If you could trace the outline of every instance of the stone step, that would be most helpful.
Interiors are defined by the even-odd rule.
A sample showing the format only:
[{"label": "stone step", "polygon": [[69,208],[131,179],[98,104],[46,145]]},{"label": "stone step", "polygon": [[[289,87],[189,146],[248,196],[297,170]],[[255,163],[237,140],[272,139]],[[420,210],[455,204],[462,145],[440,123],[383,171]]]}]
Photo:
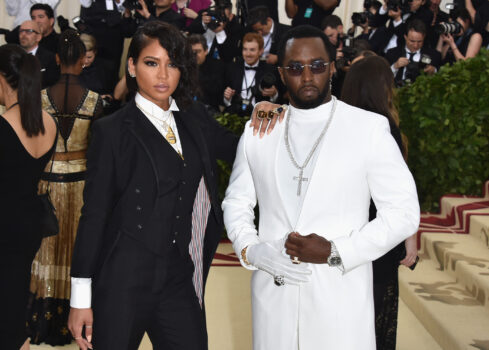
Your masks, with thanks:
[{"label": "stone step", "polygon": [[479,239],[471,235],[462,234],[426,233],[421,237],[422,247],[419,256],[425,260],[429,259],[433,262],[438,270],[444,272],[449,275],[469,293],[480,302],[481,305],[486,307],[489,318],[489,250],[485,244]]},{"label": "stone step", "polygon": [[485,246],[489,249],[489,214],[487,215],[475,215],[471,216],[470,221],[470,227],[469,234],[472,236],[477,238],[481,240]]},{"label": "stone step", "polygon": [[413,313],[440,346],[443,350],[478,349],[489,349],[489,312],[473,294],[466,290],[465,286],[457,282],[456,278],[445,271],[441,271],[438,261],[429,259],[421,259],[414,272],[404,267],[400,267],[399,280],[400,296]]}]

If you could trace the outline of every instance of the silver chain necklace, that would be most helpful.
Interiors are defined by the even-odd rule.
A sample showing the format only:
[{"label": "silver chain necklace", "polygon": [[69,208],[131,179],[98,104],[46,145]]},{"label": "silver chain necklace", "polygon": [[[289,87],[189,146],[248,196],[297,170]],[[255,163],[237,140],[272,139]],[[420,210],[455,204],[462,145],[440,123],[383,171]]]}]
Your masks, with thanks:
[{"label": "silver chain necklace", "polygon": [[299,176],[292,177],[294,181],[298,181],[297,196],[300,196],[301,194],[302,183],[308,181],[308,178],[303,177],[303,173],[309,162],[327,131],[330,125],[333,118],[336,107],[336,98],[332,95],[332,100],[333,104],[331,109],[329,118],[321,133],[313,145],[313,146],[302,166],[299,165],[295,159],[292,153],[289,141],[289,122],[291,118],[290,111],[290,107],[288,113],[288,118],[286,119],[285,130],[285,145],[290,159],[293,164],[299,171]]}]

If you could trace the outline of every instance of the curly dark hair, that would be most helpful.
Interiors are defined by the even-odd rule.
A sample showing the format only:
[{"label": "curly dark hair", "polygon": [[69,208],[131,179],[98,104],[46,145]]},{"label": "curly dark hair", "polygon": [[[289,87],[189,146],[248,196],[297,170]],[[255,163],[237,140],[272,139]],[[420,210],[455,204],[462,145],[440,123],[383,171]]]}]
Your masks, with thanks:
[{"label": "curly dark hair", "polygon": [[[143,49],[150,44],[153,40],[157,40],[163,48],[167,51],[172,63],[176,65],[180,72],[180,79],[177,87],[172,96],[176,101],[180,109],[186,109],[192,102],[197,84],[197,64],[193,53],[183,34],[175,27],[167,23],[158,21],[150,21],[139,27],[132,39],[128,52],[128,59],[132,58],[133,62],[136,63]],[[126,80],[127,86],[130,92],[134,92],[138,91],[138,87],[136,79],[130,76],[126,66]]]}]

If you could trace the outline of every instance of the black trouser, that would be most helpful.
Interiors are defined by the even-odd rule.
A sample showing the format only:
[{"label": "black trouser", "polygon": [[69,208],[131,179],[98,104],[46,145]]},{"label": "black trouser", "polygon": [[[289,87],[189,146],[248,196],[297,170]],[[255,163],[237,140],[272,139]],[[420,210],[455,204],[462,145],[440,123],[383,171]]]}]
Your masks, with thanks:
[{"label": "black trouser", "polygon": [[103,267],[97,284],[94,288],[94,307],[93,344],[95,350],[110,350],[137,349],[145,332],[147,332],[155,350],[198,350],[207,349],[207,338],[204,315],[200,307],[192,282],[193,264],[189,256],[184,258],[180,254],[176,245],[172,245],[164,259],[151,253],[139,243],[126,235],[122,234],[112,253]]}]

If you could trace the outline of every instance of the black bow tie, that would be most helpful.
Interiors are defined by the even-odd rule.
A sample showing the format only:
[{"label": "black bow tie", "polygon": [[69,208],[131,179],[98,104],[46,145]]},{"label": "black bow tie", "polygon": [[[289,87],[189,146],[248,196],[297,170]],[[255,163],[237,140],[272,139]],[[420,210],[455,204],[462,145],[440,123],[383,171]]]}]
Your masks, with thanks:
[{"label": "black bow tie", "polygon": [[245,66],[245,70],[253,70],[257,71],[257,68],[259,67],[255,67]]}]

